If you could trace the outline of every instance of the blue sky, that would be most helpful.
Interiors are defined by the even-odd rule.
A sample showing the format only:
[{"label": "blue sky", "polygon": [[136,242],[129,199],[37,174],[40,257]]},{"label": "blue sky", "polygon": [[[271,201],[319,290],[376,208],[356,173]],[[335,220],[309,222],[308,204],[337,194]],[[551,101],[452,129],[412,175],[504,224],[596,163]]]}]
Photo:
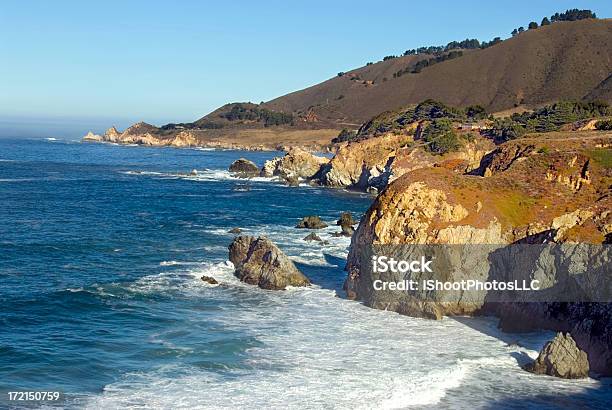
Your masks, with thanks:
[{"label": "blue sky", "polygon": [[403,1],[377,2],[313,0],[307,2],[273,1],[20,1],[4,0],[0,12],[0,51],[3,57],[0,67],[0,118],[18,122],[24,118],[78,119],[82,121],[127,123],[142,119],[155,124],[194,120],[229,101],[264,101],[314,84],[347,70],[417,46],[443,44],[468,37],[488,40],[496,36],[507,37],[513,28],[569,8],[591,8],[601,17],[612,17],[612,1],[523,1]]}]

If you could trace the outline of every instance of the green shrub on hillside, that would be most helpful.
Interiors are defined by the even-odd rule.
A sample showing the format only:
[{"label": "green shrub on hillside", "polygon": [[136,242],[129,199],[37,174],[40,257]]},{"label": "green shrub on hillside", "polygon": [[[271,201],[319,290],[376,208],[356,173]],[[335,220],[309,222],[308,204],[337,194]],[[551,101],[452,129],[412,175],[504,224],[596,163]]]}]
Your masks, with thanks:
[{"label": "green shrub on hillside", "polygon": [[489,133],[498,140],[504,141],[517,138],[528,132],[546,132],[557,131],[563,125],[586,119],[602,117],[612,115],[612,110],[606,102],[597,101],[588,103],[576,101],[561,101],[554,104],[545,106],[530,112],[516,113],[508,118],[496,119]]},{"label": "green shrub on hillside", "polygon": [[345,128],[346,129],[342,129],[338,136],[332,139],[332,143],[337,143],[344,142],[352,140],[356,137],[356,132],[349,130]]},{"label": "green shrub on hillside", "polygon": [[606,120],[599,121],[595,124],[595,128],[598,130],[612,130],[612,119],[608,119]]},{"label": "green shrub on hillside", "polygon": [[293,115],[281,112],[273,111],[264,108],[254,107],[247,107],[242,104],[235,104],[231,109],[231,110],[220,115],[221,117],[231,121],[259,121],[264,123],[264,126],[273,126],[284,125],[293,123]]},{"label": "green shrub on hillside", "polygon": [[423,132],[422,137],[426,144],[426,149],[433,153],[441,155],[450,152],[457,151],[462,145],[461,141],[454,131],[452,125],[452,121],[447,118],[439,118],[434,120],[427,126]]}]

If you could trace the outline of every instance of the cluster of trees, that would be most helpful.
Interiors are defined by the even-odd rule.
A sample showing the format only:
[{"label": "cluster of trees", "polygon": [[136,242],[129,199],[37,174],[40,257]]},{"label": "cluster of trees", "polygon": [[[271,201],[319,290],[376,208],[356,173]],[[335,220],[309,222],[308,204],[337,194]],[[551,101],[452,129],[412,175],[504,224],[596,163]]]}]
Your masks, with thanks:
[{"label": "cluster of trees", "polygon": [[[542,26],[550,25],[552,21],[552,23],[562,21],[575,21],[584,19],[597,18],[595,13],[587,9],[583,10],[575,9],[570,9],[563,13],[556,13],[550,17],[550,21],[547,16],[543,18],[540,24]],[[513,37],[525,31],[525,28],[523,26],[514,29],[511,33]],[[529,30],[538,28],[538,22],[533,21],[529,23],[528,28]]]},{"label": "cluster of trees", "polygon": [[459,49],[477,49],[481,47],[480,41],[476,39],[466,39],[462,41],[453,41],[449,42],[446,46],[433,46],[421,47],[414,49],[406,50],[403,55],[429,54],[437,55],[449,51]]},{"label": "cluster of trees", "polygon": [[556,13],[550,17],[552,22],[563,21],[575,21],[584,19],[588,19],[592,18],[593,19],[597,18],[596,14],[590,10],[586,9],[582,10],[576,9],[570,9],[562,13]]},{"label": "cluster of trees", "polygon": [[490,132],[491,136],[499,140],[504,141],[517,138],[528,132],[547,132],[559,130],[562,125],[567,124],[586,119],[604,117],[612,115],[612,109],[607,102],[599,101],[590,102],[570,101],[561,101],[554,104],[543,107],[530,112],[516,113],[511,116],[506,118],[496,119]]},{"label": "cluster of trees", "polygon": [[443,118],[456,122],[473,121],[486,118],[488,114],[482,106],[474,105],[463,108],[452,107],[436,100],[428,99],[415,106],[410,107],[397,111],[392,111],[381,114],[364,124],[353,137],[359,139],[392,131],[400,131],[407,125],[416,121],[427,120],[433,120]]},{"label": "cluster of trees", "polygon": [[185,129],[191,130],[204,129],[220,129],[224,127],[223,123],[218,123],[210,121],[202,121],[204,122],[180,123],[170,123],[162,126],[159,128],[166,131],[170,130]]},{"label": "cluster of trees", "polygon": [[448,60],[460,57],[464,54],[462,51],[453,50],[451,52],[427,59],[419,60],[414,64],[403,69],[393,74],[393,77],[396,78],[400,77],[404,74],[411,73],[419,73],[426,67]]},{"label": "cluster of trees", "polygon": [[246,107],[241,104],[235,104],[230,111],[222,114],[220,116],[230,121],[246,120],[247,121],[259,121],[263,122],[265,126],[275,126],[289,124],[293,124],[294,119],[292,114],[290,114],[279,112],[257,107]]}]

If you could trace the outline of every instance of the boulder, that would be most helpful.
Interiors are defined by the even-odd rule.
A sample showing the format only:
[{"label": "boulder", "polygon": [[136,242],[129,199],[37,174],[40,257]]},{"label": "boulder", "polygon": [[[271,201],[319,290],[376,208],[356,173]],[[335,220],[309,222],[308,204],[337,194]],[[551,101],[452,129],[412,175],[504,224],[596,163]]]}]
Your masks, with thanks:
[{"label": "boulder", "polygon": [[305,241],[315,241],[322,242],[322,239],[317,235],[313,232],[302,239]]},{"label": "boulder", "polygon": [[290,149],[284,157],[279,157],[266,161],[261,171],[261,175],[266,177],[277,176],[281,176],[287,180],[289,176],[296,179],[300,178],[307,179],[314,177],[323,165],[328,163],[329,159],[316,156],[300,148],[295,147]]},{"label": "boulder", "polygon": [[340,226],[352,226],[358,223],[358,222],[354,220],[351,213],[349,212],[343,212],[340,217],[336,224]]},{"label": "boulder", "polygon": [[553,340],[547,343],[540,352],[538,357],[534,362],[529,364],[524,367],[526,370],[536,374],[546,374],[552,376],[569,379],[583,378],[588,376],[589,368],[589,364],[587,354],[578,348],[575,342],[569,333],[564,334],[559,332]]},{"label": "boulder", "polygon": [[242,232],[242,230],[240,228],[236,227],[228,231],[228,233],[237,234],[243,233]]},{"label": "boulder", "polygon": [[229,171],[232,173],[237,174],[242,177],[249,177],[258,176],[260,172],[259,169],[255,163],[251,161],[244,158],[240,158],[232,163],[229,168]]},{"label": "boulder", "polygon": [[201,280],[212,285],[216,285],[220,283],[215,279],[211,277],[205,275],[201,277]]},{"label": "boulder", "polygon": [[84,141],[103,141],[103,137],[90,131],[81,139]]},{"label": "boulder", "polygon": [[289,286],[310,286],[310,281],[278,247],[268,239],[264,237],[237,236],[229,246],[229,259],[235,266],[235,275],[243,282],[257,286],[263,289],[276,290],[282,290]]},{"label": "boulder", "polygon": [[328,225],[323,222],[318,216],[305,216],[296,226],[296,228],[317,229],[321,229],[327,227]]}]

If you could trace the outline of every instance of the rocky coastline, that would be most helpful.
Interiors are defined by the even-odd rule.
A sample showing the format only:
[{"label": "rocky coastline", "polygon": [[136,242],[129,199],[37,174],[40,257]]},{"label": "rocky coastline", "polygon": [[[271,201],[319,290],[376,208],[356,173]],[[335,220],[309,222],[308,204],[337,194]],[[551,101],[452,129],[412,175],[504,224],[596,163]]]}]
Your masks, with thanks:
[{"label": "rocky coastline", "polygon": [[[346,267],[347,275],[344,287],[348,298],[358,300],[373,308],[391,310],[406,315],[435,319],[455,315],[493,315],[499,318],[502,331],[519,332],[546,329],[568,333],[579,350],[587,354],[590,371],[600,375],[612,375],[612,303],[554,302],[530,303],[520,300],[503,303],[491,302],[486,294],[481,299],[445,302],[443,291],[426,300],[399,292],[376,292],[372,287],[374,278],[362,265],[361,254],[375,245],[489,245],[494,253],[515,244],[575,243],[612,244],[612,204],[610,154],[612,133],[590,130],[569,131],[536,135],[500,142],[480,133],[463,133],[464,142],[459,149],[439,153],[431,152],[423,136],[423,130],[430,123],[425,119],[404,125],[403,130],[361,135],[349,141],[335,144],[333,158],[314,155],[308,147],[277,147],[286,151],[284,156],[267,161],[260,167],[245,159],[238,159],[230,168],[230,172],[243,178],[259,176],[278,178],[293,186],[303,182],[319,186],[368,192],[377,196],[355,230],[355,221],[339,220],[341,231],[338,235],[353,236]],[[266,289],[283,289],[287,286],[302,286],[310,283],[268,239],[237,237],[230,247],[230,258],[237,268],[236,275],[242,280]],[[169,138],[159,138],[154,127],[140,122],[122,133],[111,127],[103,136],[88,134],[84,140],[158,146],[192,147],[202,143],[189,131],[182,131]],[[612,280],[606,264],[594,281],[605,288]],[[320,227],[315,217],[306,217],[297,227],[310,229]],[[217,145],[213,148],[260,149],[252,147]],[[315,233],[304,238],[309,241],[320,241]],[[475,254],[471,262],[478,267]]]},{"label": "rocky coastline", "polygon": [[[576,243],[609,244],[612,238],[612,195],[610,191],[611,170],[607,156],[612,145],[612,133],[594,132],[586,136],[541,135],[513,140],[498,145],[478,136],[457,152],[441,155],[429,154],[414,136],[392,134],[341,145],[332,159],[319,157],[300,149],[290,149],[285,156],[266,161],[259,174],[263,176],[276,176],[289,182],[294,178],[316,185],[379,193],[354,232],[348,226],[346,231],[352,239],[347,265],[346,293],[349,298],[359,300],[373,308],[391,310],[407,315],[435,319],[450,315],[493,315],[499,318],[502,331],[521,332],[543,329],[567,332],[580,350],[588,356],[592,374],[612,375],[612,304],[579,302],[549,303],[526,303],[520,300],[504,303],[487,302],[487,298],[447,303],[409,298],[402,292],[375,292],[372,288],[372,279],[362,268],[360,258],[365,250],[377,244],[408,244],[489,245],[498,250],[514,244]],[[599,266],[594,275],[599,287],[607,288],[612,281],[608,265]]]}]

